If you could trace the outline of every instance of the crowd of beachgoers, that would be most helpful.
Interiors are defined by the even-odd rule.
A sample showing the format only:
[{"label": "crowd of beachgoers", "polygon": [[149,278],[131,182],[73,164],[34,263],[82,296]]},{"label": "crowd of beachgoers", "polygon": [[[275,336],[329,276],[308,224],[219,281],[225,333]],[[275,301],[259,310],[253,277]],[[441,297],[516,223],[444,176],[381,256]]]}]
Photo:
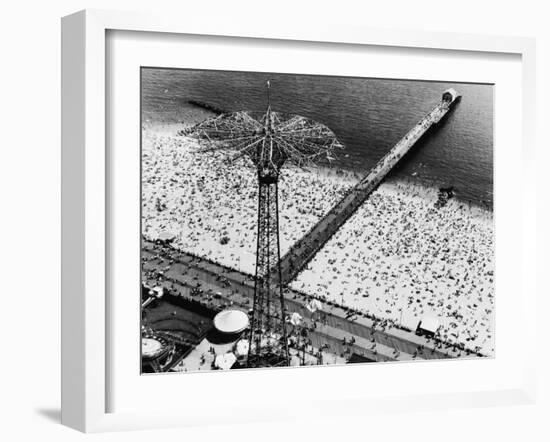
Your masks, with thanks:
[{"label": "crowd of beachgoers", "polygon": [[[491,212],[454,199],[439,208],[437,191],[404,182],[383,183],[321,250],[291,285],[295,289],[331,301],[412,329],[423,317],[439,320],[441,339],[493,356],[494,262],[493,224]],[[253,167],[245,160],[229,163],[225,152],[200,153],[199,145],[191,138],[147,127],[142,136],[142,233],[146,239],[156,240],[164,231],[174,235],[174,247],[254,275],[256,244],[257,204],[257,179]],[[328,170],[312,170],[308,172],[285,167],[279,182],[280,236],[282,255],[317,223],[323,216],[358,180],[359,176],[351,172]]]},{"label": "crowd of beachgoers", "polygon": [[[146,238],[155,239],[163,232],[172,232],[175,236],[174,245],[178,248],[253,275],[255,268],[258,187],[256,172],[246,159],[230,164],[226,152],[199,153],[200,148],[195,140],[180,136],[169,136],[151,131],[145,131],[143,137],[142,162],[142,199],[143,219],[142,232]],[[357,180],[356,176],[349,172],[312,171],[308,172],[296,169],[283,169],[279,183],[280,233],[280,247],[282,255],[315,224],[344,194]]]},{"label": "crowd of beachgoers", "polygon": [[441,327],[440,336],[445,342],[462,343],[467,348],[488,355],[493,355],[494,265],[494,251],[492,213],[453,199],[442,207],[437,207],[438,196],[435,190],[424,189],[410,184],[394,183],[384,185],[374,193],[335,235],[327,243],[292,284],[293,288],[339,303],[360,311],[412,329],[423,319],[436,320]]}]

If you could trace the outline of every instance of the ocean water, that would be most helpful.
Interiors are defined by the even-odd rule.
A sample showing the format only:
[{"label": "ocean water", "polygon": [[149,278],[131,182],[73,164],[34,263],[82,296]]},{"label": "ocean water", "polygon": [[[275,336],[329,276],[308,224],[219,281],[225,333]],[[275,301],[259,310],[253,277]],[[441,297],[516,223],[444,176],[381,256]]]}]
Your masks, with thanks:
[{"label": "ocean water", "polygon": [[438,103],[444,90],[453,87],[462,95],[462,99],[442,123],[423,138],[402,161],[388,179],[408,179],[430,186],[454,186],[458,198],[492,209],[493,195],[493,85],[380,79],[242,72],[208,71],[142,68],[142,119],[150,121],[175,122],[185,121],[189,114],[189,100],[200,101],[228,111],[248,110],[261,111],[266,108],[266,79],[271,81],[271,104],[274,111],[298,114],[325,123],[345,146],[332,166],[365,173],[423,116]]}]

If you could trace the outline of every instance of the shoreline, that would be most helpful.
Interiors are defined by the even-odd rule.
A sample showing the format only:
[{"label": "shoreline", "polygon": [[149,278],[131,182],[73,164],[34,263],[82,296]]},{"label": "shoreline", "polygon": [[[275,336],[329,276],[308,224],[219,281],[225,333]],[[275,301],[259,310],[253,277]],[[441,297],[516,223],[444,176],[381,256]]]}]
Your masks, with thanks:
[{"label": "shoreline", "polygon": [[[219,114],[208,108],[208,104],[203,105],[188,101],[180,108],[184,110],[178,119],[174,117],[163,120],[149,118],[142,122],[142,131],[170,136],[179,136],[178,132],[208,118],[214,117]],[[432,190],[436,192],[442,187],[447,187],[441,184],[411,177],[394,177],[391,172],[389,176],[384,179],[383,184],[391,184],[411,186],[420,189]],[[365,170],[358,170],[340,165],[336,167],[318,166],[315,169],[320,172],[325,172],[329,175],[341,174],[357,181],[364,177],[369,172]],[[451,198],[472,208],[478,208],[484,211],[493,213],[493,207],[481,199],[473,200],[461,197],[459,192]],[[187,121],[182,121],[183,117]]]}]

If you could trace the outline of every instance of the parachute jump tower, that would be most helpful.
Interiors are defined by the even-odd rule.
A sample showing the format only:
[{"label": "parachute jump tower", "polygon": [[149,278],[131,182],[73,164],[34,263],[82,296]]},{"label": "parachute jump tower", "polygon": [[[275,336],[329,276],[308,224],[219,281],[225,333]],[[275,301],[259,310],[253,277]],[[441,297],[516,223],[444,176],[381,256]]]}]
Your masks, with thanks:
[{"label": "parachute jump tower", "polygon": [[271,108],[270,91],[270,82],[267,80],[267,110],[263,113],[244,111],[221,115],[203,122],[189,129],[186,133],[209,145],[201,151],[226,150],[233,152],[232,161],[246,156],[257,171],[258,191],[256,262],[253,308],[249,337],[248,367],[272,367],[289,365],[289,353],[280,258],[278,182],[283,164],[289,163],[301,168],[313,165],[320,158],[331,160],[333,150],[342,147],[330,129],[320,123],[301,116],[273,112]]}]

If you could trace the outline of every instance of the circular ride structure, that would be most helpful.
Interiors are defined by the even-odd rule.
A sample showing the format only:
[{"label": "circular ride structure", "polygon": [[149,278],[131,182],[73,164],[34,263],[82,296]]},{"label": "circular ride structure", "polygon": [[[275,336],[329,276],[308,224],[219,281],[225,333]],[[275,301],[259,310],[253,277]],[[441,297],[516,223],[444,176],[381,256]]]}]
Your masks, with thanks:
[{"label": "circular ride structure", "polygon": [[154,359],[160,357],[167,349],[164,343],[158,339],[151,337],[147,337],[142,339],[142,357],[145,359]]},{"label": "circular ride structure", "polygon": [[155,373],[162,372],[165,365],[169,363],[174,352],[175,347],[174,343],[154,333],[142,336],[141,343],[142,365],[142,371],[145,373]]},{"label": "circular ride structure", "polygon": [[221,115],[198,124],[184,131],[185,135],[196,138],[204,147],[201,152],[225,150],[232,153],[229,162],[244,157],[251,161],[257,172],[259,190],[258,205],[256,269],[253,309],[249,339],[248,367],[257,367],[289,365],[288,337],[285,322],[286,317],[280,261],[278,186],[280,171],[284,164],[290,164],[303,169],[314,164],[321,159],[333,160],[333,151],[344,148],[331,130],[322,124],[302,116],[273,112],[270,103],[270,82],[267,80],[267,108],[265,113],[243,111]]}]

